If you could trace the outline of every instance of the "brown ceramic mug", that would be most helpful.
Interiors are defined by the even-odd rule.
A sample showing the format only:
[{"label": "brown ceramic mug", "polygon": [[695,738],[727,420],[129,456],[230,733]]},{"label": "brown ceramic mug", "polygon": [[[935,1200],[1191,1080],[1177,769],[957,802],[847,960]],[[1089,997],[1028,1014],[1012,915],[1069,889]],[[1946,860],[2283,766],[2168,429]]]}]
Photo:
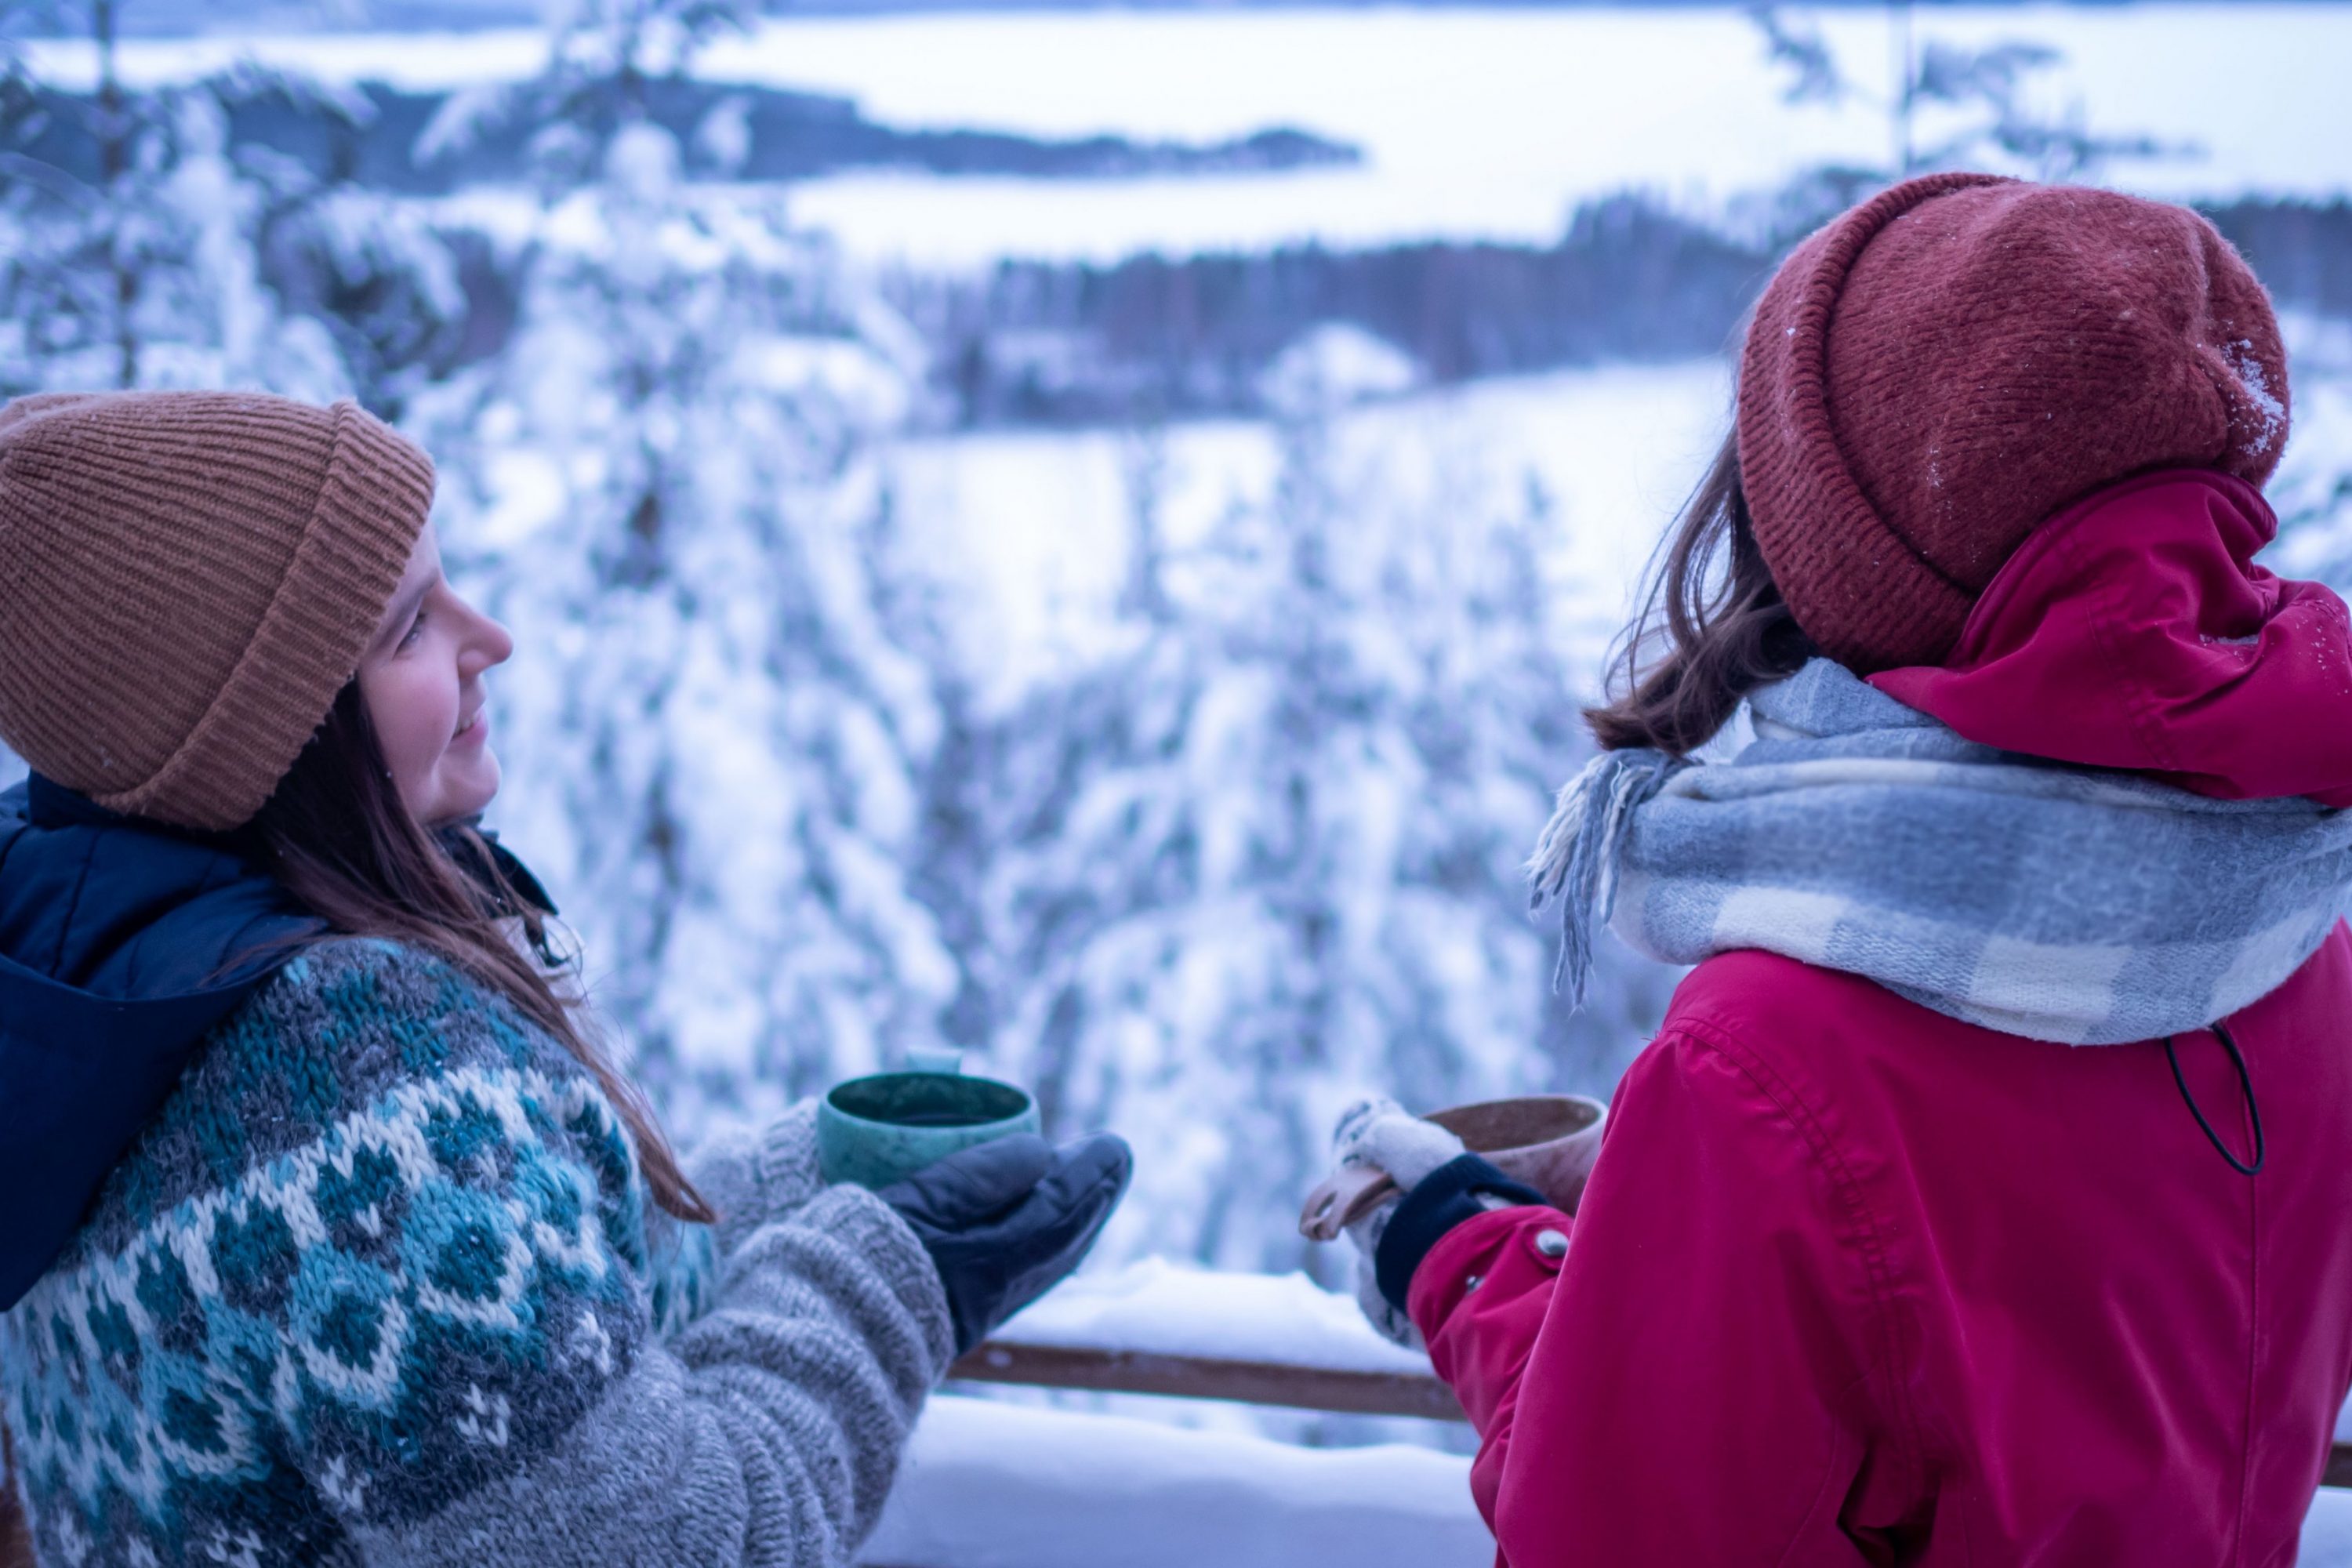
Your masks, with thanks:
[{"label": "brown ceramic mug", "polygon": [[[1473,1103],[1427,1113],[1423,1119],[1460,1136],[1467,1151],[1480,1155],[1507,1175],[1532,1187],[1562,1210],[1573,1213],[1600,1148],[1606,1110],[1598,1100],[1573,1095],[1538,1095]],[[1318,1241],[1335,1240],[1348,1226],[1397,1193],[1393,1181],[1375,1166],[1344,1168],[1319,1184],[1308,1195],[1300,1215],[1300,1234]]]}]

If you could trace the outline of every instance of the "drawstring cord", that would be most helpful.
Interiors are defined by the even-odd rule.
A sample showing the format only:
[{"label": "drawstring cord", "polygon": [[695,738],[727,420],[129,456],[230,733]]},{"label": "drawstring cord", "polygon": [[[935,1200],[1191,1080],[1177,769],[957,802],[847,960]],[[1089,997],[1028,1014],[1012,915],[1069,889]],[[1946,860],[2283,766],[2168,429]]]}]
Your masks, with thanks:
[{"label": "drawstring cord", "polygon": [[2217,1021],[2210,1026],[2227,1050],[2237,1074],[2252,1129],[2253,1142],[2252,1164],[2242,1163],[2233,1154],[2208,1120],[2187,1084],[2178,1058],[2174,1036],[2164,1037],[2164,1044],[2176,1084],[2183,1099],[2210,1142],[2233,1170],[2251,1178],[2263,1168],[2266,1152],[2264,1136],[2252,1085],[2248,1066],[2243,1055],[2225,1024]]}]

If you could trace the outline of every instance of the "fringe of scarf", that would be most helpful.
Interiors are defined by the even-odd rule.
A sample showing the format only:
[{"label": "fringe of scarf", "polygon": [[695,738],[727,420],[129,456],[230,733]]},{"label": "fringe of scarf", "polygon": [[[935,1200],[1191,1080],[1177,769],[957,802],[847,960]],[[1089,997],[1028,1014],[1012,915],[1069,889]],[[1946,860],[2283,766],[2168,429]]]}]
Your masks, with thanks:
[{"label": "fringe of scarf", "polygon": [[1554,976],[1554,990],[1565,992],[1572,1006],[1580,1005],[1592,973],[1594,932],[1608,927],[1616,897],[1620,854],[1636,809],[1654,797],[1674,776],[1696,763],[1649,748],[1632,748],[1601,752],[1558,794],[1554,810],[1525,869],[1530,885],[1530,915],[1540,915],[1547,904],[1559,904],[1562,940]]}]

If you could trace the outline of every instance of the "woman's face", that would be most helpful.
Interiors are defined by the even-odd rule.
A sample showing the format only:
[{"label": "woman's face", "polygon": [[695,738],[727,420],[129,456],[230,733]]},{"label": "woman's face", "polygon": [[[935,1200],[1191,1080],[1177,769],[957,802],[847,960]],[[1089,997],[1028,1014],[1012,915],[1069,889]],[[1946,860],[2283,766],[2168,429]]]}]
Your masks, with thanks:
[{"label": "woman's face", "polygon": [[478,814],[495,797],[499,783],[499,763],[489,747],[483,672],[510,657],[513,641],[504,627],[461,600],[443,577],[436,536],[428,523],[360,666],[358,676],[363,700],[403,804],[415,819],[428,827]]}]

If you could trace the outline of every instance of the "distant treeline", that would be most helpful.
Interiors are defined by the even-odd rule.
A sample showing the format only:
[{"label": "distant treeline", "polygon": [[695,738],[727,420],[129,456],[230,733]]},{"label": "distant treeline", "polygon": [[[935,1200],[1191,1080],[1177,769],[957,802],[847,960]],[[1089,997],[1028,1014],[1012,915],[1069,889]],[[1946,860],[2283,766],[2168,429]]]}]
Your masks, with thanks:
[{"label": "distant treeline", "polygon": [[2250,261],[2280,306],[2332,317],[2352,318],[2352,201],[2340,199],[2326,204],[2251,201],[2205,208],[2205,213]]},{"label": "distant treeline", "polygon": [[[1442,384],[1601,362],[1679,359],[1723,349],[1778,258],[1773,247],[1745,244],[1639,196],[1625,195],[1581,207],[1559,242],[1548,247],[1433,242],[1356,251],[1305,247],[1260,254],[1134,258],[1108,266],[1005,261],[979,278],[906,277],[891,287],[896,299],[936,346],[937,384],[967,425],[1086,423],[1255,411],[1260,377],[1283,349],[1313,325],[1339,321],[1366,330],[1412,356],[1428,380]],[[2352,204],[2247,201],[2208,208],[2208,216],[2252,260],[2283,306],[2352,317]]]},{"label": "distant treeline", "polygon": [[1150,414],[1170,416],[1254,409],[1258,379],[1276,354],[1308,327],[1334,321],[1356,325],[1407,352],[1433,381],[1454,382],[1606,360],[1683,358],[1717,350],[1768,272],[1771,258],[1632,195],[1587,205],[1552,247],[1435,241],[1360,251],[1306,247],[1259,254],[1133,258],[1110,266],[1006,261],[980,279],[908,278],[893,288],[899,303],[939,348],[939,375],[970,424],[1087,422]]},{"label": "distant treeline", "polygon": [[[750,180],[799,180],[853,167],[885,166],[944,174],[1083,178],[1267,171],[1358,162],[1360,149],[1283,126],[1207,144],[1136,142],[1111,134],[1054,140],[973,129],[907,131],[867,120],[849,98],[756,86],[653,77],[639,83],[636,110],[678,136],[703,174]],[[227,114],[229,144],[264,148],[293,160],[314,176],[406,194],[436,195],[470,184],[512,182],[528,176],[531,153],[523,124],[484,113],[477,133],[419,157],[420,141],[450,100],[447,93],[403,91],[378,82],[323,90],[265,74],[232,72],[212,84]],[[33,130],[10,150],[88,181],[98,176],[100,142],[90,131],[94,106],[89,96],[26,89],[21,82],[0,81],[0,89],[28,100],[8,105],[11,120]]]}]

